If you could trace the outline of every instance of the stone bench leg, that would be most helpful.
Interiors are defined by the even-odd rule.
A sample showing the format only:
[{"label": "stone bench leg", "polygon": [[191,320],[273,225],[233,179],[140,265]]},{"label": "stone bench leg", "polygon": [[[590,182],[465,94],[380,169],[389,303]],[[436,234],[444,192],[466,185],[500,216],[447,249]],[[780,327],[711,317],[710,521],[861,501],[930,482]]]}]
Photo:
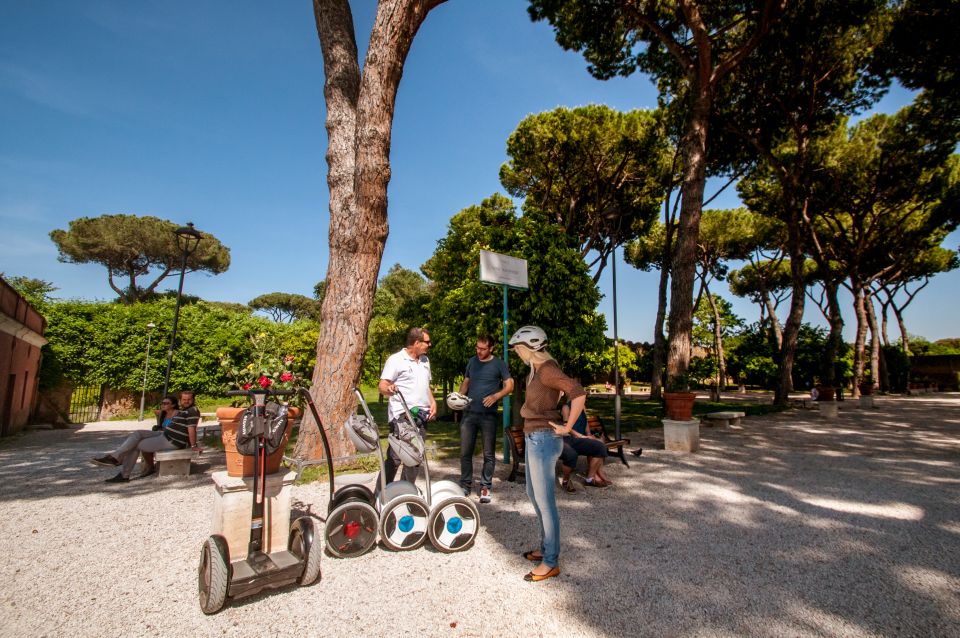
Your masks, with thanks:
[{"label": "stone bench leg", "polygon": [[191,459],[175,459],[157,462],[158,472],[158,477],[173,476],[189,476],[191,469]]}]

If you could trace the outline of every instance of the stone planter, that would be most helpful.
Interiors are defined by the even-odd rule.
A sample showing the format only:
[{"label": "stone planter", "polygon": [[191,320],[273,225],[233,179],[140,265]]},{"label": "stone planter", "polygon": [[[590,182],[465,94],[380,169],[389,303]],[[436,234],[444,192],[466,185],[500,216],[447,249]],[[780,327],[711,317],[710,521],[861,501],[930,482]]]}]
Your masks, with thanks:
[{"label": "stone planter", "polygon": [[696,452],[699,448],[699,421],[694,419],[686,420],[675,420],[663,418],[664,438],[664,443],[666,451],[689,452]]},{"label": "stone planter", "polygon": [[817,385],[818,395],[816,401],[821,402],[826,402],[835,401],[836,395],[836,391],[833,386],[823,385]]},{"label": "stone planter", "polygon": [[865,382],[858,385],[859,393],[860,391],[861,396],[869,396],[873,394],[873,384],[871,383]]},{"label": "stone planter", "polygon": [[692,416],[693,407],[696,395],[689,392],[664,392],[663,396],[665,404],[665,420],[684,421],[690,420]]},{"label": "stone planter", "polygon": [[[236,447],[236,438],[242,414],[246,408],[222,407],[217,409],[216,415],[221,427],[221,436],[224,447],[228,477],[253,477],[255,468],[255,458],[251,456],[244,456],[239,454]],[[288,419],[287,428],[280,446],[275,452],[267,456],[266,465],[266,474],[272,474],[279,471],[285,447],[291,433],[294,420],[299,417],[301,411],[297,408],[288,408]]]},{"label": "stone planter", "polygon": [[871,409],[875,408],[875,401],[873,395],[866,394],[862,394],[859,398],[860,408],[865,409]]},{"label": "stone planter", "polygon": [[819,410],[823,418],[828,419],[834,419],[838,417],[839,413],[839,407],[837,401],[822,401],[818,402]]}]

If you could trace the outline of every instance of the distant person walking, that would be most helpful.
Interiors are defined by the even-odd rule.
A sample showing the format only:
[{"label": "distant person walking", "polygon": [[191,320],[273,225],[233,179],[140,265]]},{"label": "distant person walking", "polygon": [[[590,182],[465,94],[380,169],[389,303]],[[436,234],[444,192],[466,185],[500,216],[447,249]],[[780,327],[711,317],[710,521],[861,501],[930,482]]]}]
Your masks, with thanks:
[{"label": "distant person walking", "polygon": [[478,429],[481,433],[483,450],[483,461],[480,479],[479,499],[481,503],[491,503],[492,482],[495,465],[495,451],[497,428],[498,401],[513,391],[514,382],[504,361],[493,355],[493,340],[488,334],[477,338],[475,355],[468,361],[459,392],[466,395],[470,400],[460,424],[460,467],[461,471],[460,484],[466,496],[471,493],[473,480],[473,457]]},{"label": "distant person walking", "polygon": [[[543,330],[535,326],[524,326],[514,334],[509,343],[518,356],[530,366],[525,399],[520,412],[524,419],[525,459],[527,479],[527,493],[537,515],[540,537],[540,547],[524,553],[524,557],[539,564],[524,576],[524,580],[538,582],[559,575],[560,525],[555,489],[555,467],[563,447],[563,437],[571,432],[585,405],[586,393],[580,384],[563,373],[554,359],[545,349],[547,337]],[[561,417],[557,406],[562,393],[570,404],[570,411],[564,424],[557,423]]]}]

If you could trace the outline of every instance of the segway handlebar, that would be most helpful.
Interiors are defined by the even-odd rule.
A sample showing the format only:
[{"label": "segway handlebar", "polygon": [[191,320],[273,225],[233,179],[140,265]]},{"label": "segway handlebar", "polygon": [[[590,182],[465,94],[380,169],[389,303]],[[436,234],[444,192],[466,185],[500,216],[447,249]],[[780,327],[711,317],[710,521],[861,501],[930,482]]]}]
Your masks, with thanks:
[{"label": "segway handlebar", "polygon": [[297,394],[297,391],[293,390],[272,390],[264,388],[260,388],[254,389],[252,388],[248,390],[230,390],[223,393],[227,396],[251,396],[257,394],[261,394],[269,396],[291,396]]}]

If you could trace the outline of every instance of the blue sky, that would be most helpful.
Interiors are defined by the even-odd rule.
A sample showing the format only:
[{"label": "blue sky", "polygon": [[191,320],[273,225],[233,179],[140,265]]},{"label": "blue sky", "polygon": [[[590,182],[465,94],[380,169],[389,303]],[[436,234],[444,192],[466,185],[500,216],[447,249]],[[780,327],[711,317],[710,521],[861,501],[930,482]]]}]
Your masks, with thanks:
[{"label": "blue sky", "polygon": [[[57,297],[113,299],[102,266],[61,264],[48,232],[78,217],[117,213],[152,215],[179,223],[192,222],[231,248],[232,268],[220,276],[189,274],[184,291],[212,300],[244,302],[275,289],[311,295],[314,284],[325,276],[327,261],[327,202],[322,60],[310,2],[235,1],[134,3],[118,0],[53,1],[0,3],[0,186],[1,272],[50,280],[58,287]],[[580,55],[560,50],[548,25],[530,23],[524,0],[452,0],[430,13],[411,49],[400,86],[394,123],[389,208],[390,229],[381,272],[396,263],[416,270],[432,254],[452,215],[501,189],[498,179],[507,137],[526,115],[558,107],[602,102],[618,109],[654,108],[657,94],[649,79],[640,75],[603,82],[591,78]],[[637,271],[619,262],[619,336],[640,341],[650,340],[656,305],[657,274]],[[958,273],[938,276],[907,311],[908,330],[932,339],[956,335]],[[376,5],[373,0],[353,2],[362,56]],[[893,112],[910,98],[904,91],[893,91],[874,110]],[[735,312],[752,322],[759,313],[748,301],[733,299]],[[604,273],[601,311],[611,315],[610,274]],[[739,204],[732,191],[711,204],[719,209]],[[956,249],[960,237],[955,233],[946,245]],[[845,313],[851,339],[853,310]],[[820,323],[814,308],[807,319]]]}]

